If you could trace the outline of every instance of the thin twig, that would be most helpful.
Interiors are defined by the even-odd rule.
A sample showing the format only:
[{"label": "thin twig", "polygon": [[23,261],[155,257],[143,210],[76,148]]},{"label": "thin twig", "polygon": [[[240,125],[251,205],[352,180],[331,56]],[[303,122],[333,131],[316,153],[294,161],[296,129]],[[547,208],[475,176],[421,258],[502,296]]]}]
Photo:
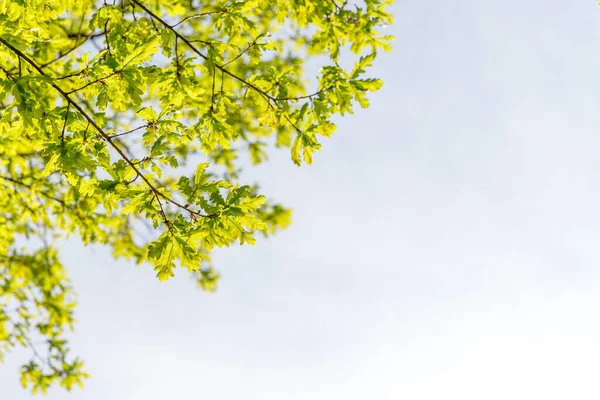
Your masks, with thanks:
[{"label": "thin twig", "polygon": [[96,83],[101,82],[102,82],[107,79],[122,72],[122,70],[117,70],[108,75],[90,82],[89,82],[83,86],[77,89],[74,89],[65,93],[69,95],[82,90]]},{"label": "thin twig", "polygon": [[217,10],[219,11],[214,11],[196,14],[191,16],[186,17],[181,20],[177,23],[172,26],[175,27],[190,19],[194,19],[215,14],[224,13],[228,13],[228,11],[226,10]]},{"label": "thin twig", "polygon": [[252,41],[247,47],[236,56],[232,59],[224,64],[223,63],[223,67],[225,67],[236,61],[238,59],[255,45],[256,45],[256,40]]},{"label": "thin twig", "polygon": [[111,139],[114,138],[132,133],[141,129],[148,127],[148,124],[146,124],[128,131],[112,135],[109,136]]},{"label": "thin twig", "polygon": [[61,137],[61,141],[65,142],[64,141],[65,137],[65,131],[67,123],[68,117],[69,112],[71,104],[69,103],[68,102],[67,109],[65,115],[64,124],[62,130]]},{"label": "thin twig", "polygon": [[296,101],[306,99],[311,99],[314,97],[318,96],[318,95],[331,89],[335,86],[332,85],[328,87],[317,91],[309,95],[295,97],[281,98],[277,98],[278,101]]}]

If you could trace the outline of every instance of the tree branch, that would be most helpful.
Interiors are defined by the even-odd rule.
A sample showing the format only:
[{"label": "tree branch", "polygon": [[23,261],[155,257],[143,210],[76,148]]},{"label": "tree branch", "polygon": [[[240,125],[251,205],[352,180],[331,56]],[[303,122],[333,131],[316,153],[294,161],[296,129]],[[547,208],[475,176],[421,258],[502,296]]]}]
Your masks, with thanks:
[{"label": "tree branch", "polygon": [[[141,8],[154,19],[161,23],[164,27],[170,30],[195,53],[203,59],[208,60],[210,59],[205,55],[192,44],[191,41],[174,29],[174,27],[170,25],[150,10],[138,0],[130,0]],[[226,69],[223,66],[215,64],[215,67],[227,75],[235,79],[254,90],[258,93],[265,97],[268,102],[277,100],[275,98],[248,81]]]},{"label": "tree branch", "polygon": [[[274,104],[279,110],[283,107],[278,103],[279,99],[271,95],[245,79],[235,74],[227,69],[222,65],[214,64],[214,67],[222,72],[252,89],[263,97],[263,98],[267,103],[269,108],[272,108]],[[174,35],[187,45],[193,52],[203,59],[208,61],[210,59],[195,47],[189,39],[182,35],[164,20],[150,10],[138,0],[129,0],[136,4],[154,19],[161,23],[164,27],[172,31]],[[286,115],[285,118],[298,133],[302,132],[293,121]],[[284,100],[293,100],[296,98],[287,98]]]},{"label": "tree branch", "polygon": [[[193,215],[206,218],[211,218],[215,215],[205,215],[193,210],[188,207],[181,204],[159,191],[137,167],[110,136],[104,132],[104,131],[89,114],[84,111],[79,104],[76,103],[62,88],[52,81],[49,81],[50,85],[71,105],[83,116],[98,133],[100,137],[108,143],[145,183],[152,192],[154,194],[161,197],[170,203],[188,212]],[[21,57],[39,73],[43,76],[47,76],[39,66],[25,54],[16,48],[0,36],[0,42],[7,47],[17,55]]]}]

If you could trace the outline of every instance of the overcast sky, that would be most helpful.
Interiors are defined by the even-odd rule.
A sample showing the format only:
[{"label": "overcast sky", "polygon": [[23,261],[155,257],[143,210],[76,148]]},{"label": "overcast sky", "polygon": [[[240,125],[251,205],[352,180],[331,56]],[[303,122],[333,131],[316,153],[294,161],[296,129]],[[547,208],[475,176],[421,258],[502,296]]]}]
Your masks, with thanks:
[{"label": "overcast sky", "polygon": [[[392,10],[397,24],[386,29],[396,36],[394,52],[379,59],[374,74],[383,77],[386,87],[372,98],[372,107],[342,120],[337,133],[325,143],[313,166],[294,167],[287,152],[272,156],[269,163],[245,175],[262,183],[263,192],[295,209],[295,224],[288,230],[256,246],[228,249],[215,253],[215,264],[223,276],[218,292],[210,296],[197,291],[183,273],[167,283],[158,283],[151,269],[113,261],[106,250],[88,250],[73,243],[62,253],[80,295],[79,322],[72,344],[93,375],[84,388],[69,395],[56,388],[47,399],[126,400],[184,399],[287,400],[354,399],[461,400],[600,399],[600,265],[600,9],[594,0],[467,0],[443,1],[399,0]],[[0,369],[1,399],[19,400],[31,397],[19,387],[17,367],[24,359],[16,354]]]}]

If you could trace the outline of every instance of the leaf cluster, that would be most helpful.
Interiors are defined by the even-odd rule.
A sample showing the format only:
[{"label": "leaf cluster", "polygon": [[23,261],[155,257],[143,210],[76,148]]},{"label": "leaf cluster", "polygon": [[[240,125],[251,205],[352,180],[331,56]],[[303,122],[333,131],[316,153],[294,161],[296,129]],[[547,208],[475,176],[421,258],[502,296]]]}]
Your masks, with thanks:
[{"label": "leaf cluster", "polygon": [[[267,236],[291,224],[291,210],[266,198],[255,184],[241,182],[241,164],[263,164],[273,148],[287,148],[294,164],[312,163],[322,139],[335,133],[335,117],[352,113],[356,105],[365,108],[369,105],[367,94],[379,90],[383,82],[367,74],[380,51],[389,51],[392,38],[381,33],[382,27],[391,23],[390,0],[367,0],[354,4],[337,0],[213,0],[209,1],[159,0],[4,0],[0,2],[0,268],[0,357],[18,344],[32,349],[32,360],[22,366],[22,385],[43,391],[56,381],[68,389],[87,377],[81,361],[70,357],[65,334],[74,322],[75,295],[58,255],[57,241],[74,235],[86,243],[108,246],[115,256],[153,265],[158,280],[169,280],[180,269],[190,272],[201,289],[214,291],[219,276],[211,266],[210,253],[215,247],[256,243],[258,233]],[[323,64],[316,76],[309,76],[309,59]],[[41,341],[44,352],[34,344]]]}]

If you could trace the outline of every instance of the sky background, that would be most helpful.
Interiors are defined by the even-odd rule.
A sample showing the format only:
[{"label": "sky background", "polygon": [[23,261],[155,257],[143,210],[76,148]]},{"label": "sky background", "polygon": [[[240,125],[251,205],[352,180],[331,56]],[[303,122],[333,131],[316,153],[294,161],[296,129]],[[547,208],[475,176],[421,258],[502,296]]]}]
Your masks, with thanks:
[{"label": "sky background", "polygon": [[[449,399],[598,399],[600,366],[600,245],[600,111],[600,9],[594,0],[466,0],[444,1],[398,0],[392,9],[397,23],[386,30],[397,37],[393,52],[379,59],[373,72],[385,80],[384,90],[372,96],[372,107],[341,120],[337,134],[326,140],[313,166],[294,167],[286,151],[271,156],[271,162],[247,172],[247,178],[259,181],[265,194],[294,208],[294,225],[276,237],[253,246],[215,252],[215,265],[223,275],[218,292],[211,296],[195,290],[183,272],[167,283],[158,283],[151,268],[113,261],[105,249],[90,250],[72,242],[62,253],[80,296],[79,323],[72,344],[93,375],[84,388],[67,395],[57,387],[46,399],[233,399],[256,400],[385,399],[430,400]],[[19,388],[17,369],[24,355],[16,352],[0,370],[1,399],[29,399],[31,395]]]}]

